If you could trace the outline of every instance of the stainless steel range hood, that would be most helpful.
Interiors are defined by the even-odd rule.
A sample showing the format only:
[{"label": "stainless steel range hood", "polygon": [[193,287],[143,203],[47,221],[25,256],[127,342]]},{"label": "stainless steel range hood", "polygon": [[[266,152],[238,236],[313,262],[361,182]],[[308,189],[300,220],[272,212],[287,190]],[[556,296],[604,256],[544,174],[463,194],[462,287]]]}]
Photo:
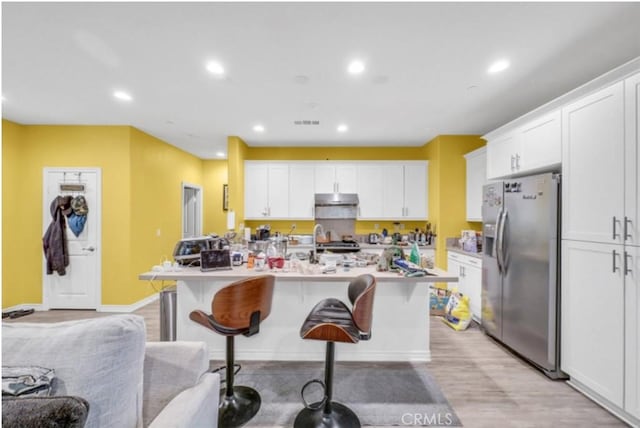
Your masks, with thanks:
[{"label": "stainless steel range hood", "polygon": [[319,193],[315,195],[315,219],[355,219],[357,216],[357,211],[359,199],[357,194],[349,193]]}]

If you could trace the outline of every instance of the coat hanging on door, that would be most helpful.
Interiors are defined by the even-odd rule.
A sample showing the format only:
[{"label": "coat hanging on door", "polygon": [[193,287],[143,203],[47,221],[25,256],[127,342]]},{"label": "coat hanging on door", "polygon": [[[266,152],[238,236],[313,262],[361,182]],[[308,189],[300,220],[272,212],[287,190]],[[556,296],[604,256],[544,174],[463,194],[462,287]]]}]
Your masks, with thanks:
[{"label": "coat hanging on door", "polygon": [[52,221],[47,230],[43,238],[43,248],[46,261],[46,272],[48,276],[55,271],[61,276],[66,274],[66,268],[69,264],[68,246],[66,236],[66,226],[65,215],[72,213],[71,202],[73,196],[57,196],[52,202],[50,206],[50,210],[52,217]]}]

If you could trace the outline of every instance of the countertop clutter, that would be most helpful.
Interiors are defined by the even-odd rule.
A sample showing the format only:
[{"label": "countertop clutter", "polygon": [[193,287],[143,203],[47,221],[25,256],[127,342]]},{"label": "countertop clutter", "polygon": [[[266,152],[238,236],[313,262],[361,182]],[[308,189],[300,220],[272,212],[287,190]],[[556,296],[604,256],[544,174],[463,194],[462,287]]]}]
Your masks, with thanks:
[{"label": "countertop clutter", "polygon": [[458,282],[458,277],[450,274],[438,268],[426,269],[429,275],[421,277],[406,277],[402,274],[397,272],[378,272],[373,264],[365,267],[353,267],[345,268],[339,265],[333,273],[329,274],[323,273],[324,266],[317,264],[311,264],[303,262],[303,271],[288,269],[270,269],[266,267],[260,271],[245,265],[235,266],[231,269],[206,272],[202,272],[199,267],[180,267],[174,270],[159,272],[152,271],[139,274],[139,280],[174,280],[181,281],[222,279],[232,281],[267,274],[274,274],[279,281],[301,281],[301,280],[318,282],[327,281],[349,281],[361,274],[372,274],[380,282],[395,282],[419,283],[432,282]]},{"label": "countertop clutter", "polygon": [[463,249],[460,243],[460,238],[446,238],[446,248],[448,252],[456,252],[468,256],[477,258],[482,260],[482,256],[481,245],[476,252]]}]

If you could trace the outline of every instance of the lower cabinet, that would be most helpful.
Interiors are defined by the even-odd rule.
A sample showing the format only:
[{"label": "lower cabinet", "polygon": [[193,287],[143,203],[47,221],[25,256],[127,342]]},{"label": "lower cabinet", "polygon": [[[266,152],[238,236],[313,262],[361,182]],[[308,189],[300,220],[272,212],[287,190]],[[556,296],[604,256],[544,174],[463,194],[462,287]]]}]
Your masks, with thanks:
[{"label": "lower cabinet", "polygon": [[608,407],[615,406],[618,414],[637,423],[640,416],[640,346],[639,291],[640,247],[567,240],[562,240],[561,344],[561,369],[569,375],[576,386]]},{"label": "lower cabinet", "polygon": [[469,304],[473,319],[479,323],[481,322],[481,303],[482,281],[482,261],[479,257],[470,256],[455,252],[448,251],[448,272],[459,277],[458,284],[452,283],[448,288],[457,287],[459,292],[465,295],[469,296]]}]

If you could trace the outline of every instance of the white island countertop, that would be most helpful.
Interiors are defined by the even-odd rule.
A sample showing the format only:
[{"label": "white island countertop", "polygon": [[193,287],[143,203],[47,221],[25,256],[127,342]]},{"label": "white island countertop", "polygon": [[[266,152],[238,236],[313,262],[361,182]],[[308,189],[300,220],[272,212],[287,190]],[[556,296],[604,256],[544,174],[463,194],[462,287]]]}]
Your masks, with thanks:
[{"label": "white island countertop", "polygon": [[406,277],[396,272],[378,272],[373,264],[366,267],[353,267],[346,270],[338,265],[336,273],[321,273],[322,265],[311,265],[314,273],[303,273],[278,269],[271,270],[267,268],[261,271],[246,268],[246,265],[236,266],[229,270],[221,270],[202,272],[199,267],[181,267],[178,271],[160,272],[146,272],[139,275],[139,280],[175,280],[179,281],[202,280],[239,280],[254,276],[269,274],[275,275],[278,281],[301,281],[326,282],[349,281],[361,274],[372,274],[379,283],[388,282],[396,283],[400,282],[415,283],[438,282],[457,282],[459,277],[437,268],[426,270],[431,274],[423,277]]}]

